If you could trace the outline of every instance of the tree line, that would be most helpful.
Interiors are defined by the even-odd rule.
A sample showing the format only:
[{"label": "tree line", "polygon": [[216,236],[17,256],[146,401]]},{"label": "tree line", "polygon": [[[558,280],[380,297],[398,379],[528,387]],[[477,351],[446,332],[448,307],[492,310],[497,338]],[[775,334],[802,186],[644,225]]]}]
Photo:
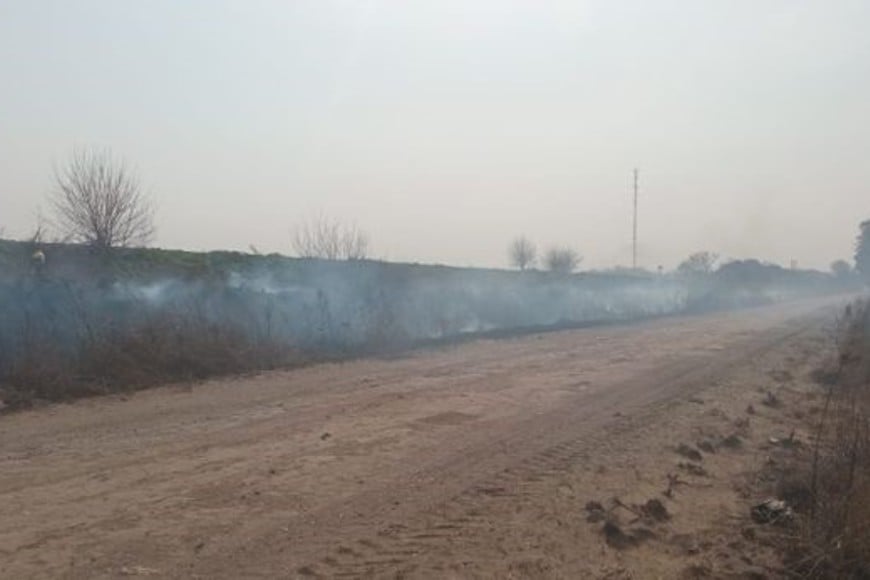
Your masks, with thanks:
[{"label": "tree line", "polygon": [[[55,186],[49,197],[51,213],[48,223],[58,236],[58,241],[84,244],[106,254],[117,247],[145,246],[152,241],[156,232],[154,199],[144,188],[138,175],[124,160],[117,157],[108,149],[76,149],[64,166],[54,169]],[[362,260],[370,257],[370,239],[367,233],[356,226],[320,216],[299,225],[292,234],[291,245],[298,257],[334,260]],[[540,267],[551,272],[566,274],[576,271],[584,259],[575,249],[564,245],[551,246],[540,255],[536,244],[525,236],[518,236],[508,246],[508,265],[524,271]],[[870,282],[870,219],[860,223],[854,258],[854,271]],[[718,254],[705,251],[692,254],[678,266],[677,272],[686,275],[710,274],[714,270],[719,259]],[[843,259],[830,264],[831,273],[839,279],[853,275],[853,267]],[[47,225],[40,216],[31,240],[39,245],[46,237]]]},{"label": "tree line", "polygon": [[[540,258],[540,262],[544,269],[553,272],[567,274],[576,270],[582,261],[582,256],[575,250],[567,246],[552,246]],[[524,236],[520,236],[510,243],[508,251],[508,257],[510,265],[522,271],[533,269],[538,263],[538,258],[537,246],[530,240]]]},{"label": "tree line", "polygon": [[[42,260],[46,259],[39,248],[52,233],[56,242],[86,245],[101,254],[108,254],[117,248],[146,246],[153,241],[156,231],[156,205],[151,194],[145,190],[138,174],[126,161],[114,155],[111,149],[83,148],[75,150],[65,164],[54,169],[54,186],[48,197],[50,213],[47,219],[39,213],[36,227],[29,237],[36,250],[34,257]],[[317,216],[297,226],[292,234],[291,245],[298,257],[334,260],[360,260],[370,257],[370,240],[368,234],[353,224],[347,224],[322,216]]]}]

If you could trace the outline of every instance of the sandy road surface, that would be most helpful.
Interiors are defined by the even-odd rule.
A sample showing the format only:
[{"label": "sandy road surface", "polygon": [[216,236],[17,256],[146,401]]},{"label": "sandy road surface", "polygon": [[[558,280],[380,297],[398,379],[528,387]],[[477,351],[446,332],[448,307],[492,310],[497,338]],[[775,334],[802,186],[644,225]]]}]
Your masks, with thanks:
[{"label": "sandy road surface", "polygon": [[435,545],[443,556],[434,560],[458,562],[447,575],[487,575],[473,548],[458,540],[462,527],[474,526],[478,538],[516,526],[504,513],[480,525],[478,504],[596,458],[595,438],[604,432],[619,437],[625,417],[701,390],[707,384],[830,319],[842,299],[820,299],[734,313],[660,320],[632,325],[559,332],[425,350],[393,360],[364,360],[144,392],[128,398],[96,399],[0,417],[0,578],[109,578],[130,576],[218,578],[393,575],[398,572],[423,577],[443,575],[414,565]]}]

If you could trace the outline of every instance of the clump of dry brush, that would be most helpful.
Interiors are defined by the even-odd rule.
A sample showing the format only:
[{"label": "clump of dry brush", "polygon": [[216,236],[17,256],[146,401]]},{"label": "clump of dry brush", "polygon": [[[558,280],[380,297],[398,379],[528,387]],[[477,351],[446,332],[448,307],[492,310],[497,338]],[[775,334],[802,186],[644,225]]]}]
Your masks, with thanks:
[{"label": "clump of dry brush", "polygon": [[824,405],[818,418],[812,452],[798,478],[802,480],[807,500],[798,518],[790,544],[789,567],[795,577],[818,579],[840,578],[847,579],[870,578],[870,303],[863,301],[849,306],[839,321],[836,338],[838,358],[826,372],[819,373],[827,390]]},{"label": "clump of dry brush", "polygon": [[42,280],[0,282],[0,400],[6,408],[26,407],[37,401],[67,400],[83,396],[130,391],[166,382],[204,379],[214,376],[272,368],[299,362],[299,351],[269,332],[261,307],[236,302],[219,290],[203,290],[180,299],[152,305],[135,295],[128,295],[94,285],[64,281]]}]

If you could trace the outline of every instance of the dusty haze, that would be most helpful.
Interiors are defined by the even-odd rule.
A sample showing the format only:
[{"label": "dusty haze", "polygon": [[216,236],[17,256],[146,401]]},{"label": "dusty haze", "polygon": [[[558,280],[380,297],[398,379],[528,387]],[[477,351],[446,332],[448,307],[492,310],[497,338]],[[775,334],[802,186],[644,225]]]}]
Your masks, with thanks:
[{"label": "dusty haze", "polygon": [[850,255],[857,222],[870,216],[870,168],[864,158],[870,146],[870,38],[866,33],[870,4],[862,1],[674,2],[379,1],[337,2],[20,2],[0,1],[0,225],[8,236],[26,236],[51,184],[51,167],[78,145],[109,146],[135,164],[160,204],[158,245],[194,249],[229,248],[290,252],[290,228],[316,212],[355,222],[371,233],[376,255],[390,259],[469,265],[504,265],[507,242],[520,233],[542,245],[571,244],[585,256],[585,268],[630,263],[631,168],[641,169],[641,263],[671,267],[692,250],[706,248],[734,258],[750,256],[817,267]]}]

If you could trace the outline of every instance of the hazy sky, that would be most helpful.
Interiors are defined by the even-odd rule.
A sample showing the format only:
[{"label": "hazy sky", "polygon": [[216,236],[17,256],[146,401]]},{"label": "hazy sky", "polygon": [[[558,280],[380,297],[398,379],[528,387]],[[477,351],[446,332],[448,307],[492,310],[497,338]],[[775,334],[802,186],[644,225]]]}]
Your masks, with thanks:
[{"label": "hazy sky", "polygon": [[0,0],[0,224],[9,236],[26,236],[52,184],[52,164],[62,162],[76,146],[108,146],[134,164],[159,203],[157,245],[190,249],[249,248],[290,253],[290,229],[315,213],[355,222],[370,233],[376,254],[389,259],[467,265],[504,265],[506,244],[518,233],[539,243],[576,246],[590,268],[630,263],[632,167],[641,168],[641,262],[670,267],[696,248],[822,268],[835,258],[850,257],[858,221],[870,217],[870,11],[869,1],[729,0],[559,2],[538,0],[244,1]]}]

